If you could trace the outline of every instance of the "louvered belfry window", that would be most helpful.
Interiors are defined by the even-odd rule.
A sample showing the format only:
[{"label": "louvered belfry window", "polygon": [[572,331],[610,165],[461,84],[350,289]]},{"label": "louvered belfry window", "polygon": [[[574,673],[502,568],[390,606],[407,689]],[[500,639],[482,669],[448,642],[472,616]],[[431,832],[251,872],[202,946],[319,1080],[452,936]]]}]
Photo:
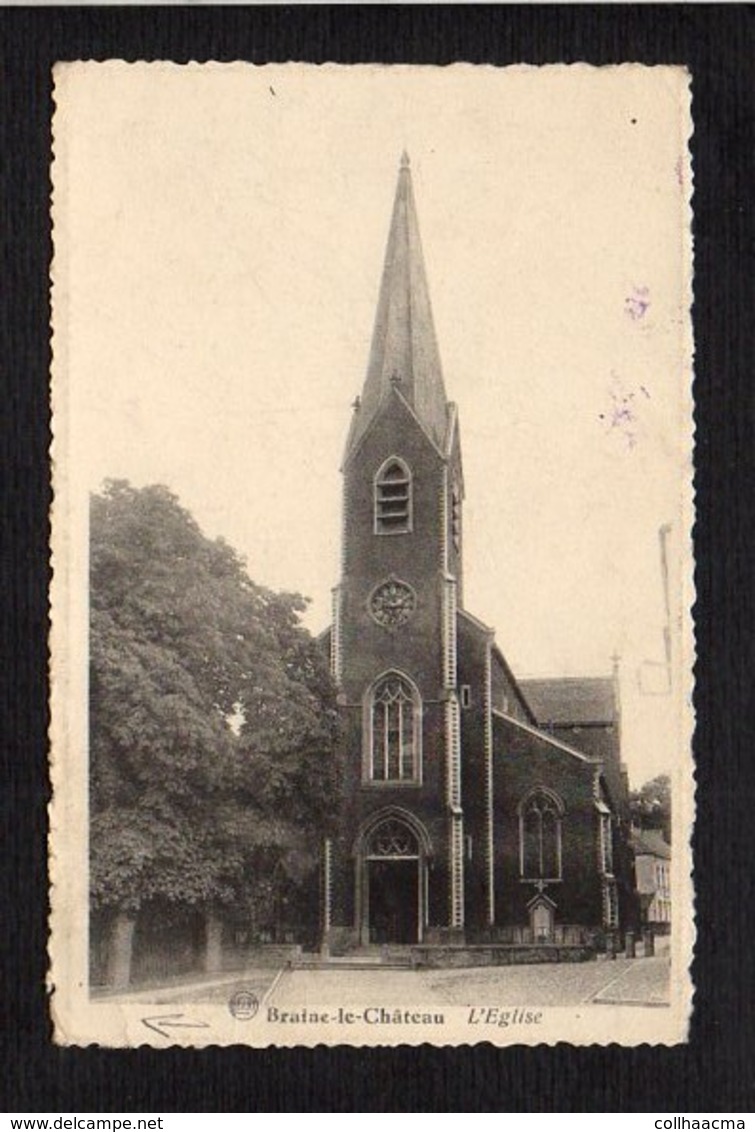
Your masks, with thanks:
[{"label": "louvered belfry window", "polygon": [[392,458],[383,465],[375,479],[375,532],[379,534],[398,534],[410,531],[412,522],[412,479],[408,466],[399,458]]}]

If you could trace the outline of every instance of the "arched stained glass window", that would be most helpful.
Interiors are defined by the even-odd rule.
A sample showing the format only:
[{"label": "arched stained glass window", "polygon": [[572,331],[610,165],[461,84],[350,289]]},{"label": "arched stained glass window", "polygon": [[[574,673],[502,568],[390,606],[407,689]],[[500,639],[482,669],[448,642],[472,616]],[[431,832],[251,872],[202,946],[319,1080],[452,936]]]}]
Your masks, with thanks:
[{"label": "arched stained glass window", "polygon": [[418,694],[412,684],[400,674],[392,673],[380,679],[372,689],[369,708],[370,718],[369,752],[370,756],[370,778],[375,781],[415,781],[419,776],[420,703]]},{"label": "arched stained glass window", "polygon": [[396,534],[409,532],[412,528],[412,477],[408,466],[399,457],[392,457],[382,465],[375,478],[375,505],[374,528],[376,534]]},{"label": "arched stained glass window", "polygon": [[520,807],[520,869],[522,878],[536,880],[557,880],[561,878],[561,828],[563,807],[559,799],[548,791],[539,789],[529,794]]}]

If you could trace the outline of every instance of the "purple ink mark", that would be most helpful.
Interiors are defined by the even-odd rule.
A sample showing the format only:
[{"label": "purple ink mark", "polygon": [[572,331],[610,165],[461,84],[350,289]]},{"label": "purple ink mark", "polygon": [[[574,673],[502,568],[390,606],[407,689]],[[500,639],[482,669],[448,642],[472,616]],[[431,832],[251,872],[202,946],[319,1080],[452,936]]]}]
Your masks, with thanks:
[{"label": "purple ink mark", "polygon": [[[638,442],[639,430],[639,422],[633,403],[635,399],[635,393],[625,388],[616,374],[612,372],[612,386],[609,391],[610,405],[608,411],[599,414],[599,419],[605,423],[609,432],[618,432],[626,441],[628,448],[633,449]],[[641,390],[648,399],[650,397],[644,386],[640,386]]]},{"label": "purple ink mark", "polygon": [[634,322],[642,319],[650,305],[649,294],[649,288],[646,286],[635,286],[632,291],[632,294],[625,299],[625,310],[628,315]]},{"label": "purple ink mark", "polygon": [[676,179],[679,186],[683,188],[684,180],[684,171],[683,158],[680,156],[677,160],[674,167]]}]

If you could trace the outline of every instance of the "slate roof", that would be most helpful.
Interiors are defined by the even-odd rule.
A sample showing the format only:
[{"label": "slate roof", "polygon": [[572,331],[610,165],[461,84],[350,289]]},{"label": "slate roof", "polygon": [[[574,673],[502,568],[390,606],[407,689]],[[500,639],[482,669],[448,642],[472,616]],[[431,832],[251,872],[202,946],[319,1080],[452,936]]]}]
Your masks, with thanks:
[{"label": "slate roof", "polygon": [[412,186],[409,158],[404,153],[401,162],[386,251],[367,374],[359,405],[352,420],[352,428],[347,444],[347,458],[358,444],[383,401],[390,393],[394,382],[436,445],[443,447],[448,425],[447,402],[433,320]]},{"label": "slate roof", "polygon": [[632,843],[636,855],[649,854],[669,861],[671,857],[671,849],[663,837],[662,831],[657,829],[650,829],[646,830],[632,830]]},{"label": "slate roof", "polygon": [[599,723],[606,724],[615,722],[617,714],[613,678],[564,677],[547,679],[524,679],[518,681],[519,687],[539,724],[543,726],[576,726]]}]

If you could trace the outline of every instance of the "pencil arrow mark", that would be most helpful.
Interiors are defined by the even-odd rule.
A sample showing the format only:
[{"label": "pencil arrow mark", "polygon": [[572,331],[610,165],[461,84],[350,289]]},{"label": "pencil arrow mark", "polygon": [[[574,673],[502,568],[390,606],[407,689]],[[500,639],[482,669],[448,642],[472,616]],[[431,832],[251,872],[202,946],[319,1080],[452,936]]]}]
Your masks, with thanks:
[{"label": "pencil arrow mark", "polygon": [[164,1037],[168,1037],[171,1035],[166,1031],[170,1028],[209,1028],[209,1023],[196,1021],[183,1021],[185,1016],[182,1014],[171,1014],[173,1015],[155,1016],[141,1019],[144,1025]]}]

